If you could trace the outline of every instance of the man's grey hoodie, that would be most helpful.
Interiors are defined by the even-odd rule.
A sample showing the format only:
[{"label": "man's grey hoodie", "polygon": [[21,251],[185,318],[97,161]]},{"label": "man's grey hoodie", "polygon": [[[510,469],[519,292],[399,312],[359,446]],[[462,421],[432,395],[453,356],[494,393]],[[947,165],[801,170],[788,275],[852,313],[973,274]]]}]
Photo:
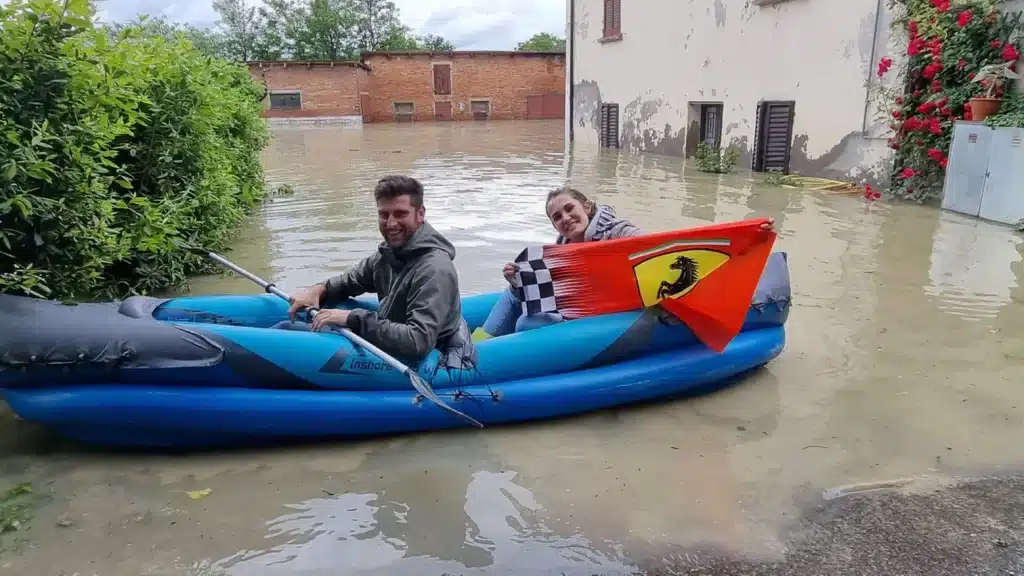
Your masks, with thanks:
[{"label": "man's grey hoodie", "polygon": [[349,270],[326,281],[321,306],[327,307],[364,293],[375,293],[380,303],[378,311],[353,309],[348,317],[347,328],[401,360],[417,365],[435,348],[441,351],[440,366],[452,369],[470,368],[476,365],[477,353],[462,315],[457,272],[454,265],[455,247],[428,223],[424,222],[403,247],[392,249],[382,242],[376,252],[359,262]]}]

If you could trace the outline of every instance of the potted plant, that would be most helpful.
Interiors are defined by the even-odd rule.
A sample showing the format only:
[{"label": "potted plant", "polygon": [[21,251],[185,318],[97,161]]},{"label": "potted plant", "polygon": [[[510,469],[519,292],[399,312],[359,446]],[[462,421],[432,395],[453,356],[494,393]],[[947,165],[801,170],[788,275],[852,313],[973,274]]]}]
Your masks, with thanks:
[{"label": "potted plant", "polygon": [[1010,68],[1013,62],[1004,63],[987,65],[981,68],[975,76],[973,82],[983,83],[986,88],[984,97],[974,97],[969,100],[973,121],[983,121],[989,116],[997,112],[1002,102],[1002,97],[996,97],[997,93],[1001,94],[1006,80],[1017,80],[1020,76]]}]

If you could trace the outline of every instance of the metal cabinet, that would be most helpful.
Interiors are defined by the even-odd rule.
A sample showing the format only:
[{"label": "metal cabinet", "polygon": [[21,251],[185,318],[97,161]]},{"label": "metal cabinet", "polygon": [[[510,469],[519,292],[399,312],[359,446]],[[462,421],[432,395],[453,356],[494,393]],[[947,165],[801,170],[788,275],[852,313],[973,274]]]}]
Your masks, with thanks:
[{"label": "metal cabinet", "polygon": [[1024,147],[1022,143],[1024,128],[992,128],[978,122],[956,122],[954,129],[945,179],[942,208],[953,211],[1005,224],[1014,225],[1024,219]]}]

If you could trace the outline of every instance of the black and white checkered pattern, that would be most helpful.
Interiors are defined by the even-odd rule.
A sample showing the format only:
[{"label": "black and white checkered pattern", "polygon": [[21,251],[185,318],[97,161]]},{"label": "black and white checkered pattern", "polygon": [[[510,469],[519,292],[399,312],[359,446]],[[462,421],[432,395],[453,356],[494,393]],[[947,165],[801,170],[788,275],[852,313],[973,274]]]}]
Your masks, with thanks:
[{"label": "black and white checkered pattern", "polygon": [[543,257],[543,247],[531,247],[524,250],[517,257],[514,262],[519,268],[516,274],[516,279],[518,286],[513,287],[513,291],[522,304],[524,314],[553,313],[559,311],[556,303],[554,285],[550,271]]}]

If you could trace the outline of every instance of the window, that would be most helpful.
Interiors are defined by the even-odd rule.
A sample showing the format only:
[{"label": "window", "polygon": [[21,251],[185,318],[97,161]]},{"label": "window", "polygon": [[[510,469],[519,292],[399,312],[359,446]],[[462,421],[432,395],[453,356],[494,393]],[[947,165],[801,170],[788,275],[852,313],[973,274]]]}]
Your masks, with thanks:
[{"label": "window", "polygon": [[475,120],[476,119],[486,120],[489,116],[490,112],[490,100],[472,100],[470,103],[470,110]]},{"label": "window", "polygon": [[621,0],[604,0],[603,39],[607,40],[612,39],[618,39],[621,35]]},{"label": "window", "polygon": [[270,108],[275,110],[280,109],[301,109],[301,94],[298,92],[272,92],[270,95]]},{"label": "window", "polygon": [[415,114],[415,104],[412,102],[393,102],[393,113],[395,121],[413,121]]},{"label": "window", "polygon": [[433,64],[433,90],[435,95],[449,95],[452,93],[451,64]]},{"label": "window", "polygon": [[599,135],[600,144],[602,147],[615,148],[619,148],[619,104],[605,103],[601,105]]},{"label": "window", "polygon": [[755,125],[756,129],[754,137],[754,152],[752,162],[752,169],[757,172],[780,172],[788,174],[790,169],[791,148],[795,105],[794,101],[760,101],[757,106]]}]

